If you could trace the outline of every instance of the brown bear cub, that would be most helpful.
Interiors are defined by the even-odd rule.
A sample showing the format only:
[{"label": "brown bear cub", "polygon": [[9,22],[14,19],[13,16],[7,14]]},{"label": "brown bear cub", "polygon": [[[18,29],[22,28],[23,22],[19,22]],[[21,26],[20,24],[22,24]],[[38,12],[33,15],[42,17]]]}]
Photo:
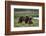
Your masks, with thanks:
[{"label": "brown bear cub", "polygon": [[33,24],[32,19],[33,18],[29,18],[29,24]]}]

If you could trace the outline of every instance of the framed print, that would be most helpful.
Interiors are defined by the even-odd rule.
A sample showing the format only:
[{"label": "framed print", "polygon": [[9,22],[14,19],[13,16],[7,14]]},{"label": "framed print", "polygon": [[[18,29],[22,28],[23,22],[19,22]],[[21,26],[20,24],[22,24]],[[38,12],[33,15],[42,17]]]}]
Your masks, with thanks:
[{"label": "framed print", "polygon": [[45,11],[44,7],[45,9],[44,3],[40,3],[32,2],[24,2],[12,1],[5,1],[5,34],[7,35],[11,35],[24,34],[31,34],[40,33],[44,33],[45,31]]}]

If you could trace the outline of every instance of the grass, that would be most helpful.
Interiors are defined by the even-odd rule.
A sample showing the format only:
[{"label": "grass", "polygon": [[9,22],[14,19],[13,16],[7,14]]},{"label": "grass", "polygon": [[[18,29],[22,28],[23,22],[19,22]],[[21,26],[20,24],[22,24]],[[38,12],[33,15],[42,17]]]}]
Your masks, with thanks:
[{"label": "grass", "polygon": [[18,19],[17,18],[22,16],[26,17],[24,16],[29,16],[30,17],[31,16],[33,18],[34,17],[38,17],[38,14],[14,14],[14,27],[35,27],[39,26],[39,20],[37,19],[32,19],[32,22],[33,20],[33,24],[27,24],[29,23],[25,24],[25,22],[19,23],[18,24]]},{"label": "grass", "polygon": [[17,14],[19,13],[15,14],[13,15],[15,15],[14,18],[16,18],[22,16],[27,16],[31,17],[29,16],[35,17],[39,17],[39,15],[37,14],[29,14],[31,13],[27,14],[29,13],[23,14],[19,14],[21,13]]},{"label": "grass", "polygon": [[[32,21],[33,21],[33,24],[28,24],[29,23],[25,24],[25,22],[19,23],[18,22],[15,22],[14,27],[37,27],[39,24],[38,24],[39,23],[37,19],[33,19]],[[16,20],[15,21],[16,21]]]}]

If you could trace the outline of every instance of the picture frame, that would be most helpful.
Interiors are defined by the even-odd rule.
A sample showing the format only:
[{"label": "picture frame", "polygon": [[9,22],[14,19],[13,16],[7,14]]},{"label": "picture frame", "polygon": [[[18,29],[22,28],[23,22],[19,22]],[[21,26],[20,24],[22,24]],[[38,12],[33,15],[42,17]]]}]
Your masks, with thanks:
[{"label": "picture frame", "polygon": [[[5,1],[5,35],[18,35],[18,34],[35,34],[35,33],[44,33],[45,32],[45,4],[44,3],[36,3],[36,2]],[[15,12],[17,11],[18,12],[18,9],[15,8],[21,8],[21,10],[19,9],[19,11],[28,10],[28,11],[31,10],[31,9],[33,10],[34,9],[34,10],[37,10],[38,8],[41,8],[39,9],[39,16],[40,18],[39,18],[39,25],[40,27],[39,28],[38,27],[35,27],[35,28],[33,27],[33,30],[32,27],[31,28],[30,27],[25,27],[23,28],[23,27],[22,28],[16,28],[15,30],[13,30],[14,28],[13,27],[14,25],[13,24],[14,23],[13,19],[15,20],[15,19],[13,18],[14,16],[13,15],[14,15],[14,12],[13,9],[15,9]],[[26,9],[23,9],[23,8],[26,8]],[[29,13],[26,11],[26,13]],[[37,22],[35,21],[35,22]],[[28,28],[26,29],[26,28]],[[30,8],[30,9],[29,9]],[[33,8],[33,9],[32,9]],[[24,11],[25,12],[25,11]],[[20,12],[19,12],[20,13]],[[23,12],[22,12],[23,13]],[[25,15],[24,15],[25,16]],[[17,21],[17,20],[16,20]],[[16,26],[16,25],[15,25]],[[36,29],[36,30],[35,30]]]}]

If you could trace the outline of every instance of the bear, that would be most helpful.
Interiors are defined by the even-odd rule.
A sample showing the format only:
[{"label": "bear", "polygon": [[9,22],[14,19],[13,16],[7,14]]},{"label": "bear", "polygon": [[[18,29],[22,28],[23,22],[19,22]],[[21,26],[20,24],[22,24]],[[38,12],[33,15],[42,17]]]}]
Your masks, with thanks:
[{"label": "bear", "polygon": [[29,19],[29,17],[27,15],[25,18],[25,23],[28,23]]},{"label": "bear", "polygon": [[33,18],[29,18],[29,24],[33,24],[32,19]]},{"label": "bear", "polygon": [[22,23],[23,19],[23,17],[22,15],[19,19],[18,23]]}]

